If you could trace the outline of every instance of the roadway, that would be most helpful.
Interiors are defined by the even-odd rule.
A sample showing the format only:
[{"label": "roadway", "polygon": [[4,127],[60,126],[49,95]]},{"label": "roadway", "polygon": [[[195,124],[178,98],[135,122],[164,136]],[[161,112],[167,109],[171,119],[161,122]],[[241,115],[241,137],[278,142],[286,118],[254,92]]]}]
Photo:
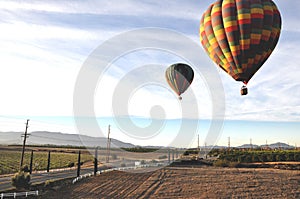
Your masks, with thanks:
[{"label": "roadway", "polygon": [[[33,173],[31,175],[31,184],[35,184],[42,183],[48,180],[56,180],[75,177],[77,176],[77,169],[63,169],[61,170],[56,170],[50,171],[48,174],[47,172]],[[0,176],[0,193],[14,188],[11,184],[11,179],[13,175],[6,175],[4,176]],[[93,172],[93,168],[81,168],[80,174],[82,175]]]},{"label": "roadway", "polygon": [[[46,171],[35,172],[31,174],[31,181],[30,179],[31,184],[36,184],[43,183],[48,180],[57,180],[69,178],[74,178],[74,180],[77,176],[77,167],[72,167],[74,168],[59,169],[49,170],[51,171],[47,173]],[[1,193],[8,190],[14,189],[14,188],[11,184],[11,178],[13,177],[13,173],[12,175],[4,175],[0,176],[0,193]],[[110,165],[101,165],[103,164],[98,165],[98,171],[103,170],[114,167],[116,168],[119,167],[120,163],[125,161],[115,161],[110,163],[108,164]],[[85,167],[81,167],[80,174],[81,175],[89,174],[94,172],[94,167],[92,166],[89,166]],[[126,166],[134,166],[135,164],[133,160],[127,160],[126,162]],[[167,163],[165,162],[160,162],[165,164]]]}]

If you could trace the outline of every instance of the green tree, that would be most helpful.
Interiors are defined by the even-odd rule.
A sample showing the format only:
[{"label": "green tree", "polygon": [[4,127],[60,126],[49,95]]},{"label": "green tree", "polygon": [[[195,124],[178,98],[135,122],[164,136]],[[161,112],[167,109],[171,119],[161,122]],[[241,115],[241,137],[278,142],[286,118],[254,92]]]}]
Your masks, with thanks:
[{"label": "green tree", "polygon": [[300,153],[299,152],[295,152],[294,155],[294,161],[300,161]]},{"label": "green tree", "polygon": [[285,161],[286,159],[286,158],[284,153],[279,153],[277,154],[276,155],[276,161]]},{"label": "green tree", "polygon": [[267,156],[267,161],[272,162],[276,161],[276,154],[272,153],[268,153]]},{"label": "green tree", "polygon": [[259,156],[260,161],[263,162],[267,162],[268,161],[267,154],[263,153],[262,152]]},{"label": "green tree", "polygon": [[295,161],[294,156],[295,153],[293,152],[287,152],[285,156],[286,156],[286,160],[289,161]]},{"label": "green tree", "polygon": [[259,155],[257,153],[253,153],[252,156],[252,162],[259,162],[260,160],[259,159]]}]

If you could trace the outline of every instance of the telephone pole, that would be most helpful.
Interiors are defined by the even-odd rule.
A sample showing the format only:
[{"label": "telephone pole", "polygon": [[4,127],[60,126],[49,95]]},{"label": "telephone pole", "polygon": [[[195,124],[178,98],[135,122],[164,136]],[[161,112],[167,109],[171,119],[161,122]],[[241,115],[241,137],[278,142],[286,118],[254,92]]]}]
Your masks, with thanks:
[{"label": "telephone pole", "polygon": [[109,138],[110,134],[110,124],[108,127],[108,131],[107,146],[107,152],[106,163],[109,163],[110,147],[110,136]]},{"label": "telephone pole", "polygon": [[200,151],[199,138],[199,133],[198,136],[198,143],[197,148],[199,154]]},{"label": "telephone pole", "polygon": [[25,133],[21,136],[24,137],[22,151],[21,159],[20,164],[20,170],[22,168],[23,164],[24,154],[25,150],[26,140],[29,136],[29,134],[27,134],[29,120],[28,118],[26,124]]},{"label": "telephone pole", "polygon": [[229,151],[231,146],[230,145],[230,137],[228,137],[228,151]]}]

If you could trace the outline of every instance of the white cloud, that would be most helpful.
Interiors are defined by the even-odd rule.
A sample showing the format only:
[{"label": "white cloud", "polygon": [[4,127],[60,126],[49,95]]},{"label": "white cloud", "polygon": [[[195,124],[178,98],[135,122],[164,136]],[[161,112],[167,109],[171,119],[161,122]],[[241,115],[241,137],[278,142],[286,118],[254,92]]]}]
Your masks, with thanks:
[{"label": "white cloud", "polygon": [[[10,11],[7,19],[3,18],[0,24],[0,45],[5,47],[0,49],[1,69],[1,77],[0,81],[2,91],[7,97],[3,99],[5,104],[0,107],[4,114],[69,114],[72,110],[72,94],[77,72],[88,54],[96,47],[104,41],[119,33],[144,25],[124,22],[124,27],[102,27],[93,29],[83,28],[68,24],[64,21],[55,25],[50,23],[51,17],[40,18],[39,23],[31,23],[22,19],[17,12],[27,12],[29,20],[31,11],[34,18],[37,13],[46,13],[77,14],[74,20],[82,14],[95,14],[92,19],[96,21],[103,15],[113,18],[118,15],[123,15],[137,17],[152,16],[151,20],[158,20],[169,17],[170,23],[176,24],[178,18],[190,20],[194,22],[200,20],[201,14],[213,1],[162,1],[158,2],[125,0],[127,1],[25,1],[0,1],[0,10]],[[298,35],[290,31],[298,31],[296,20],[297,16],[291,16],[288,12],[292,3],[278,1],[284,20],[284,32],[276,49],[267,62],[253,78],[249,84],[249,95],[243,98],[238,94],[241,84],[236,82],[221,71],[220,75],[223,81],[226,97],[226,112],[229,119],[263,119],[282,120],[281,109],[277,107],[285,107],[285,120],[299,120],[299,117],[294,114],[293,107],[299,106],[299,76],[297,62],[298,56],[295,52],[299,52],[298,44],[299,40]],[[161,56],[144,53],[142,58],[133,55],[129,58],[136,61],[122,62],[128,64],[137,64],[132,67],[120,65],[111,70],[103,80],[105,84],[99,86],[105,94],[105,104],[110,103],[107,97],[112,95],[113,88],[124,74],[140,64],[151,63],[151,58],[159,63],[169,64],[180,59],[165,59]],[[210,118],[212,105],[209,93],[203,80],[199,75],[183,97],[193,91],[196,94],[200,117]],[[177,101],[169,100],[170,95],[158,96],[162,93],[150,93],[155,89],[141,90],[132,98],[134,104],[153,95],[153,100],[149,101],[149,107],[156,102],[165,107],[176,106]],[[135,106],[131,105],[130,113],[134,115],[148,115],[150,109],[142,110],[142,103]],[[200,52],[189,52],[195,56],[203,56],[203,64],[214,68],[212,62],[208,62],[204,51]],[[111,109],[108,105],[97,109],[106,115],[111,114]],[[187,35],[200,45],[198,33]],[[100,101],[104,99],[103,95],[95,97]],[[175,111],[170,111],[170,115],[180,115]],[[198,21],[195,26],[190,28],[198,29]],[[182,51],[188,50],[183,44]],[[289,39],[292,34],[294,40]],[[145,74],[139,78],[145,78]],[[240,113],[246,113],[242,117]],[[59,97],[53,99],[54,95]],[[290,18],[285,20],[285,16]],[[193,106],[192,102],[189,108]]]},{"label": "white cloud", "polygon": [[[96,1],[93,0],[79,1],[29,1],[20,3],[19,1],[13,1],[0,1],[0,9],[15,10],[41,11],[50,12],[66,13],[79,14],[94,14],[117,15],[144,16],[157,16],[159,12],[159,16],[165,16],[178,18],[197,19],[203,11],[198,9],[205,9],[210,3],[205,2],[193,1],[184,2],[178,1],[158,1],[156,2],[144,0],[145,1],[130,0],[126,0]],[[180,8],[178,8],[178,4],[180,4]],[[201,5],[198,7],[194,6],[196,5]]]}]

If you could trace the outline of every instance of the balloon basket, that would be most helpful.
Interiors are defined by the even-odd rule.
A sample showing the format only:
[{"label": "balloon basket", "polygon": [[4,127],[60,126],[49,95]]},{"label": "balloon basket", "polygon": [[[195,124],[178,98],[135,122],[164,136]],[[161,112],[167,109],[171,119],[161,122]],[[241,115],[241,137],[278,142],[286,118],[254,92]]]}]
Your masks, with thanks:
[{"label": "balloon basket", "polygon": [[241,91],[240,89],[241,95],[247,95],[248,94],[248,90],[246,86],[242,86]]}]

